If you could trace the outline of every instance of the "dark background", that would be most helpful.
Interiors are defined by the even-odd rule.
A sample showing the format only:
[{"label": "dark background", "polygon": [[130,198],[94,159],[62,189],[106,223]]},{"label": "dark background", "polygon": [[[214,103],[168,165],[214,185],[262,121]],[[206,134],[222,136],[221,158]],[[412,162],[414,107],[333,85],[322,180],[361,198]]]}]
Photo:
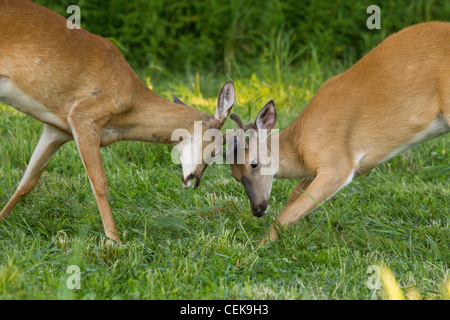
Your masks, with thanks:
[{"label": "dark background", "polygon": [[[254,0],[208,1],[168,0],[164,1],[146,0],[84,0],[72,1],[50,0],[37,0],[36,2],[55,10],[66,17],[71,15],[65,12],[67,7],[73,3],[81,8],[81,26],[91,32],[109,38],[117,45],[134,68],[145,68],[150,65],[163,67],[175,72],[183,72],[187,69],[197,69],[222,72],[239,65],[239,69],[251,68],[261,57],[272,51],[270,46],[283,45],[283,39],[289,39],[290,63],[295,64],[316,54],[321,62],[336,59],[347,59],[354,62],[390,34],[415,23],[434,20],[450,21],[450,0],[398,0],[394,1],[302,0],[276,0],[260,1]],[[366,20],[370,15],[365,12],[369,5],[378,5],[381,9],[381,30],[369,30],[366,26]]]}]

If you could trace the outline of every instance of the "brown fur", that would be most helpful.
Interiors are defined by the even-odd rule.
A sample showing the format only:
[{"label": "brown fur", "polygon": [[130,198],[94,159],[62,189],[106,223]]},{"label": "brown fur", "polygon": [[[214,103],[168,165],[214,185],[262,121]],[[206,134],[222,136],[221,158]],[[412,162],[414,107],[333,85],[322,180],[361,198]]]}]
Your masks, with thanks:
[{"label": "brown fur", "polygon": [[[294,190],[287,205],[278,217],[269,234],[264,237],[263,243],[277,238],[279,227],[287,227],[312,210],[351,181],[353,177],[365,173],[385,161],[401,147],[411,147],[409,143],[433,124],[438,123],[442,129],[432,136],[418,140],[423,141],[450,132],[450,22],[430,22],[409,27],[391,36],[386,39],[345,72],[327,81],[296,120],[279,133],[280,149],[280,161],[279,170],[275,177],[284,178],[296,178],[305,177]],[[239,178],[250,175],[242,166],[232,165],[234,176]],[[261,187],[262,176],[253,174],[253,185]],[[252,190],[252,194],[258,194],[258,190]]]},{"label": "brown fur", "polygon": [[[65,18],[53,11],[27,0],[0,0],[0,84],[9,81],[22,92],[45,107],[45,113],[33,107],[25,107],[27,113],[45,123],[44,131],[24,176],[17,190],[0,214],[0,220],[5,219],[18,202],[35,187],[43,170],[54,153],[67,141],[75,139],[99,206],[106,234],[111,239],[120,241],[107,199],[107,185],[99,148],[120,140],[136,140],[163,143],[172,143],[171,136],[175,129],[183,128],[193,132],[194,122],[200,120],[203,124],[203,131],[212,128],[220,129],[227,117],[229,110],[224,111],[219,118],[205,114],[191,107],[174,103],[162,98],[147,87],[137,76],[114,44],[106,39],[92,34],[82,29],[68,29]],[[199,180],[206,166],[204,163],[196,168],[192,175]]]}]

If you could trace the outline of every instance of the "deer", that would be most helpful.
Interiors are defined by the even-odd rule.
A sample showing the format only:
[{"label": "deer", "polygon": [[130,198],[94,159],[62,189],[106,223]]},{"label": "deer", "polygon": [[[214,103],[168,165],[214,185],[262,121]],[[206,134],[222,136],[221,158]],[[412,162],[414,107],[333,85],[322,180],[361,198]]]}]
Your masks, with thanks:
[{"label": "deer", "polygon": [[[177,147],[182,144],[171,135],[175,129],[183,128],[192,133],[195,123],[200,123],[202,132],[213,128],[220,131],[234,105],[235,91],[233,80],[229,80],[220,91],[215,111],[212,116],[181,103],[174,97],[174,102],[167,100],[147,87],[134,71],[114,44],[105,38],[92,34],[81,28],[67,29],[67,20],[56,12],[27,0],[0,0],[0,101],[44,123],[43,131],[23,176],[15,192],[0,213],[0,221],[4,220],[21,200],[34,189],[49,161],[59,148],[67,142],[74,140],[90,182],[99,210],[106,237],[114,242],[121,243],[109,203],[106,177],[99,149],[117,141],[138,141],[173,144]],[[194,133],[179,150],[182,169],[182,183],[185,188],[198,186],[207,164],[204,158],[193,154],[204,150],[206,146],[194,139]],[[195,163],[189,160],[194,156],[203,160]],[[195,185],[190,182],[196,180]]]},{"label": "deer", "polygon": [[[234,134],[223,138],[229,143],[228,153],[233,177],[242,183],[248,196],[253,215],[260,217],[267,211],[274,178],[301,179],[291,193],[285,206],[259,244],[264,245],[276,240],[282,232],[301,218],[335,195],[338,191],[350,184],[354,178],[366,173],[404,151],[422,142],[450,133],[450,22],[428,22],[411,26],[391,35],[370,51],[346,71],[333,77],[324,83],[297,118],[285,128],[277,133],[273,132],[277,119],[277,110],[272,99],[259,112],[255,120],[244,125],[240,117],[234,112],[230,116],[238,125],[238,129],[260,137],[264,129],[271,134],[266,138],[267,148],[271,151],[271,139],[278,138],[278,157],[274,157],[275,166],[261,163],[259,153],[249,153],[249,136]],[[244,150],[243,161],[236,161],[239,150]],[[270,169],[264,175],[262,169]]]}]

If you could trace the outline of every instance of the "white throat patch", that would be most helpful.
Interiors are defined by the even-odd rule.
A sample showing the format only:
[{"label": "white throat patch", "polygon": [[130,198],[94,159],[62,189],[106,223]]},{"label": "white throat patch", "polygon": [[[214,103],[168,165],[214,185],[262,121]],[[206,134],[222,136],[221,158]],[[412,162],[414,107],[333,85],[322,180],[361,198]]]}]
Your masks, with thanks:
[{"label": "white throat patch", "polygon": [[195,171],[196,166],[202,164],[202,140],[201,136],[196,135],[192,135],[192,136],[182,141],[177,147],[179,151],[180,160],[182,167],[183,175],[183,179],[185,179]]}]

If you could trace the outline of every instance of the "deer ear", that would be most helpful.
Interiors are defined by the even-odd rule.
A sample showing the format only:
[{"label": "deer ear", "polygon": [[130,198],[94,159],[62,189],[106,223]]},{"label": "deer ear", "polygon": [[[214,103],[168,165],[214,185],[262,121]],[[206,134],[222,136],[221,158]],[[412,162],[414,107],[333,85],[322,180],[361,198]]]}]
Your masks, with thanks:
[{"label": "deer ear", "polygon": [[268,134],[270,134],[270,131],[275,127],[277,118],[277,114],[274,102],[275,101],[271,100],[261,110],[258,115],[255,122],[254,127],[255,130],[259,130],[264,129],[268,130]]},{"label": "deer ear", "polygon": [[172,93],[173,98],[173,102],[179,104],[185,105],[183,102]]},{"label": "deer ear", "polygon": [[222,88],[219,94],[218,100],[217,107],[214,114],[214,118],[220,121],[221,125],[223,125],[228,117],[232,108],[234,104],[235,96],[235,89],[233,81],[229,80]]}]

